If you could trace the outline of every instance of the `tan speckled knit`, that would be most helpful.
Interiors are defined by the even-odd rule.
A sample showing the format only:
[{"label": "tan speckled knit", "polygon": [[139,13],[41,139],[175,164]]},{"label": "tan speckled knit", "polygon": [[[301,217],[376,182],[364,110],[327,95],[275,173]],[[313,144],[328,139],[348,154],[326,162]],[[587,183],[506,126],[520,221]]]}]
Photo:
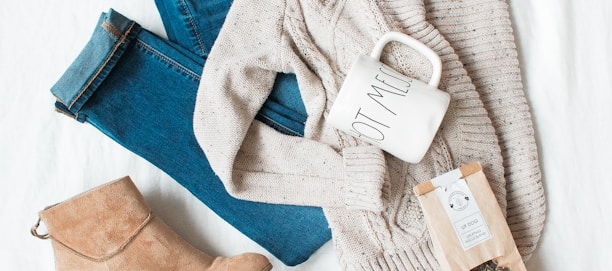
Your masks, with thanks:
[{"label": "tan speckled knit", "polygon": [[495,128],[504,158],[507,198],[507,219],[521,255],[527,260],[535,249],[543,228],[545,216],[545,199],[541,179],[536,142],[529,108],[523,88],[516,47],[507,3],[499,0],[465,1],[437,0],[426,0],[427,19],[445,36],[457,53],[462,61],[483,101]]},{"label": "tan speckled knit", "polygon": [[[264,202],[319,206],[323,207],[331,228],[340,263],[345,270],[435,270],[439,267],[433,255],[423,216],[417,201],[411,190],[413,186],[466,163],[480,160],[502,209],[511,211],[516,201],[506,201],[506,188],[514,186],[506,183],[502,153],[498,139],[503,133],[495,130],[486,108],[494,109],[491,103],[484,103],[456,51],[430,21],[423,2],[418,0],[396,1],[341,0],[331,1],[274,1],[236,0],[233,5],[205,66],[197,101],[194,119],[195,134],[210,163],[230,194],[239,198]],[[451,95],[451,105],[439,132],[425,158],[417,165],[408,164],[327,125],[325,118],[354,59],[360,54],[368,54],[377,40],[388,31],[401,31],[421,41],[439,54],[444,64],[440,88]],[[255,115],[269,94],[276,72],[290,72],[296,74],[308,115],[304,138],[283,135],[255,120]],[[385,49],[383,61],[406,75],[426,81],[431,69],[426,59],[405,46],[390,43]],[[535,218],[518,223],[530,227]],[[513,176],[516,172],[505,172],[506,176]],[[542,225],[535,225],[537,232]]]}]

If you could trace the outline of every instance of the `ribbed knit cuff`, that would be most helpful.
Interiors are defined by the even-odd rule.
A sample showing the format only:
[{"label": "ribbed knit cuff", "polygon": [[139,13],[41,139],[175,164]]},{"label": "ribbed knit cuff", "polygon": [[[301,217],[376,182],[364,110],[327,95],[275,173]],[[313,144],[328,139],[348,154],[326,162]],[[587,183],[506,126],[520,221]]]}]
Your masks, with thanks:
[{"label": "ribbed knit cuff", "polygon": [[440,270],[440,267],[433,252],[433,245],[430,241],[422,240],[417,243],[413,244],[409,247],[399,248],[395,250],[382,251],[372,257],[363,257],[350,260],[350,261],[345,257],[341,264],[344,270],[359,271],[376,271],[399,270],[418,270],[427,271]]},{"label": "ribbed knit cuff", "polygon": [[382,150],[374,146],[359,146],[355,147],[348,147],[343,149],[344,165],[344,195],[346,207],[350,209],[360,209],[374,211],[383,211],[385,206],[385,201],[388,195],[388,191],[386,191],[388,187],[386,175],[386,167],[385,158]]},{"label": "ribbed knit cuff", "polygon": [[368,265],[364,265],[363,270],[381,271],[388,270],[439,270],[439,265],[433,253],[432,245],[429,243],[422,243],[409,249],[392,252],[386,252],[378,257],[370,261]]}]

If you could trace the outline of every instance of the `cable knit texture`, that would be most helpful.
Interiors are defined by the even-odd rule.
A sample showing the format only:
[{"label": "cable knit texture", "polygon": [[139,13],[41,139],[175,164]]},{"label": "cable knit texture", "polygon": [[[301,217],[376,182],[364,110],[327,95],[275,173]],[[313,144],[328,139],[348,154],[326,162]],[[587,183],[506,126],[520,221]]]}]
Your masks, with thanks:
[{"label": "cable knit texture", "polygon": [[[507,198],[507,191],[520,187],[506,182],[505,176],[513,176],[526,169],[506,166],[502,151],[509,157],[536,155],[532,153],[508,153],[507,145],[497,139],[505,139],[490,118],[496,109],[490,100],[484,100],[462,62],[472,46],[467,38],[459,53],[432,22],[441,23],[425,11],[433,6],[420,0],[396,1],[347,0],[309,1],[271,1],[237,0],[233,4],[225,23],[207,61],[197,99],[194,120],[195,134],[211,165],[232,195],[243,199],[267,202],[319,206],[323,207],[332,231],[334,244],[342,267],[346,270],[439,270],[433,253],[424,218],[412,189],[416,184],[473,161],[480,161],[503,212],[508,210],[509,222],[524,226],[515,228],[517,234],[541,230],[541,217],[525,217],[512,221],[515,204],[522,204],[515,198]],[[451,103],[445,119],[428,152],[419,164],[408,164],[370,145],[328,126],[325,120],[352,62],[359,54],[369,54],[375,43],[383,34],[390,31],[401,31],[421,41],[440,55],[444,67],[439,88],[451,94]],[[304,138],[283,135],[255,120],[255,115],[269,94],[277,71],[295,73],[308,114]],[[382,61],[404,74],[426,82],[432,72],[428,60],[407,46],[391,43],[384,50]],[[537,244],[539,235],[514,235]],[[492,27],[499,18],[495,14],[475,21],[490,20]],[[539,180],[524,189],[538,191]],[[485,0],[469,1],[469,6],[489,3]],[[522,87],[517,89],[515,96],[522,96]],[[444,29],[458,33],[460,27]],[[464,34],[477,42],[472,33]],[[541,211],[542,207],[534,206],[531,210]],[[495,31],[512,31],[504,27]],[[506,80],[506,76],[498,76],[498,80]],[[476,16],[466,11],[465,16]]]},{"label": "cable knit texture", "polygon": [[545,200],[531,115],[523,88],[511,22],[506,2],[498,0],[468,1],[430,1],[426,1],[428,19],[450,42],[464,64],[489,113],[499,139],[505,166],[507,185],[507,220],[521,254],[526,261],[535,249],[543,228],[545,215]]}]

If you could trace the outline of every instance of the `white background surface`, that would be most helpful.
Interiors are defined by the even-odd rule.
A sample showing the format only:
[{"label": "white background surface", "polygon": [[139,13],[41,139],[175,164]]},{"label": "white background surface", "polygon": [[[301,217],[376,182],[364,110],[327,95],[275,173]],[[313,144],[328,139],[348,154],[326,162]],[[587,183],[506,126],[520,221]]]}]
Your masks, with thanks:
[{"label": "white background surface", "polygon": [[[147,162],[126,150],[87,124],[82,124],[54,112],[54,99],[49,90],[87,42],[100,13],[112,7],[153,32],[164,36],[163,27],[153,0],[105,0],[101,1],[61,0],[52,1],[23,0],[4,2],[0,8],[0,235],[0,270],[54,270],[52,249],[49,241],[38,240],[29,234],[29,229],[37,221],[37,212],[47,206],[66,199],[90,188],[126,175],[130,175],[155,213],[192,244],[210,254],[227,256],[249,251],[269,254],[216,216],[177,183]],[[547,200],[547,219],[539,247],[527,265],[530,270],[608,270],[612,251],[612,179],[609,172],[612,166],[612,56],[609,52],[612,46],[612,0],[577,1],[567,0],[511,0],[510,4],[519,48],[526,92],[531,105],[536,129]],[[274,270],[340,270],[329,242],[304,264],[292,268],[286,267],[273,258]]]}]

